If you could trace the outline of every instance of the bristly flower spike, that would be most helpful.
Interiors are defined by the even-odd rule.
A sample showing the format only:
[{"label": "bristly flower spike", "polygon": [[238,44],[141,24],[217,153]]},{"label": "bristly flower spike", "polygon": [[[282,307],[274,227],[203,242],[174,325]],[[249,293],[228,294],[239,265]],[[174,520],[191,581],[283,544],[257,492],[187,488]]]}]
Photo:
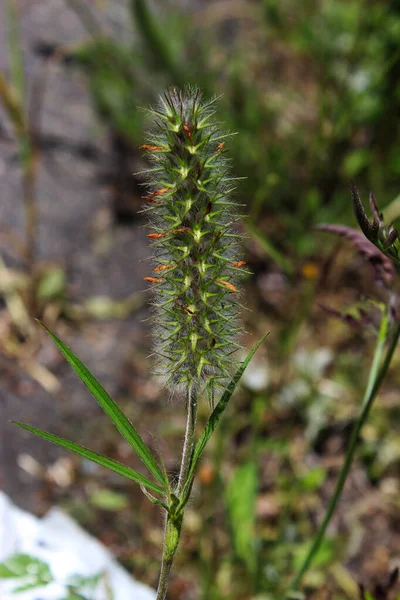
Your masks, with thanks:
[{"label": "bristly flower spike", "polygon": [[159,369],[171,390],[181,386],[200,393],[206,389],[211,401],[214,396],[215,388],[224,386],[233,365],[232,355],[237,349],[237,336],[240,329],[238,300],[240,295],[237,283],[242,276],[245,263],[241,258],[238,246],[239,235],[233,229],[238,217],[235,204],[232,200],[232,178],[229,171],[229,163],[225,155],[225,143],[220,140],[227,137],[213,117],[215,100],[205,102],[197,89],[187,88],[182,91],[172,87],[149,112],[153,119],[153,127],[143,148],[148,152],[153,166],[147,173],[148,191],[144,197],[152,231],[148,236],[153,245],[155,267],[152,272],[162,273],[162,277],[145,277],[146,281],[154,284],[155,346]]}]

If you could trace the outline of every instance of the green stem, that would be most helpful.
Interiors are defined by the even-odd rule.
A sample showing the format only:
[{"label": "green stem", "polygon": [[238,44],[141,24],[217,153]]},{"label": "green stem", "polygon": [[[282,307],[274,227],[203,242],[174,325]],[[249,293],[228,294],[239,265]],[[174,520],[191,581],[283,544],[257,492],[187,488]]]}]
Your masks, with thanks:
[{"label": "green stem", "polygon": [[[181,528],[185,506],[183,503],[178,509],[178,514],[173,516],[173,512],[167,515],[164,536],[164,547],[156,600],[165,600],[167,593],[170,574],[174,557],[179,544]],[[181,500],[181,496],[188,478],[195,437],[195,432],[197,417],[197,394],[191,386],[188,390],[187,401],[187,419],[185,436],[179,478],[176,490],[174,495],[175,501]]]},{"label": "green stem", "polygon": [[156,600],[165,600],[167,593],[170,575],[171,570],[174,556],[170,554],[167,543],[167,531],[170,521],[168,516],[167,518],[165,529],[165,533],[164,548],[158,586]]},{"label": "green stem", "polygon": [[6,4],[7,39],[10,64],[11,80],[18,96],[18,100],[22,107],[26,98],[25,89],[25,77],[23,56],[21,42],[20,19],[18,8],[15,0],[9,0]]},{"label": "green stem", "polygon": [[[15,128],[18,140],[21,165],[23,169],[23,199],[24,205],[26,257],[30,279],[27,297],[28,311],[31,316],[35,315],[36,305],[36,296],[34,274],[36,259],[36,248],[38,232],[38,210],[35,187],[36,181],[36,166],[37,160],[29,117],[25,117],[24,108],[26,97],[26,88],[24,64],[21,42],[20,17],[16,0],[8,0],[6,8],[8,39],[8,46],[12,87],[9,92],[4,98]],[[4,82],[2,81],[1,86],[4,97]]]},{"label": "green stem", "polygon": [[164,547],[161,570],[160,574],[156,600],[165,600],[167,593],[170,574],[175,553],[179,544],[181,527],[183,516],[183,511],[179,516],[173,518],[168,514],[165,528]]},{"label": "green stem", "polygon": [[324,538],[328,526],[334,513],[350,469],[357,445],[360,432],[364,424],[368,417],[370,409],[377,394],[391,362],[400,334],[400,322],[396,324],[391,343],[387,351],[384,359],[380,368],[384,347],[389,335],[389,314],[387,313],[382,317],[377,344],[373,360],[371,367],[366,390],[363,400],[360,413],[352,432],[344,463],[339,474],[335,489],[324,518],[317,533],[313,543],[299,571],[292,582],[290,589],[293,591],[297,590],[303,577],[310,566],[319,549],[320,545]]},{"label": "green stem", "polygon": [[181,463],[179,479],[176,491],[177,496],[180,496],[186,483],[189,471],[195,438],[195,432],[197,417],[197,393],[191,388],[189,388],[187,402],[187,419],[185,437]]}]

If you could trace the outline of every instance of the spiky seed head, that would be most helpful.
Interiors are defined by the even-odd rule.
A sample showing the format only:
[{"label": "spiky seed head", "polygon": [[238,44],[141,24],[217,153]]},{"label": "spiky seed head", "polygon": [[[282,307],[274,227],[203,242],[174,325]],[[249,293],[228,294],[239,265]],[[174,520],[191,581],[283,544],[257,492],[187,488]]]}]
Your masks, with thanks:
[{"label": "spiky seed head", "polygon": [[223,140],[229,135],[222,131],[214,116],[216,99],[204,102],[198,89],[188,88],[182,91],[172,88],[161,97],[157,106],[149,110],[153,123],[147,142],[142,148],[147,151],[153,166],[147,173],[146,211],[149,215],[151,231],[147,236],[152,242],[155,266],[152,270],[163,277],[145,277],[154,290],[155,331],[154,338],[159,370],[172,389],[182,386],[206,390],[212,399],[216,387],[224,386],[234,364],[233,355],[238,348],[237,337],[240,331],[238,299],[240,295],[237,283],[242,276],[245,263],[241,258],[238,243],[240,237],[233,228],[238,218],[236,205],[232,199],[233,186]]}]

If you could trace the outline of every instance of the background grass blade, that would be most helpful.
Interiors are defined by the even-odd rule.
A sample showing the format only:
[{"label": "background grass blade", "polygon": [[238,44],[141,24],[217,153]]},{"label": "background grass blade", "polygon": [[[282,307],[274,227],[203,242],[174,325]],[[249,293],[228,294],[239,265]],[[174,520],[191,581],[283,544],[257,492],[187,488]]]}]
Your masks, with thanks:
[{"label": "background grass blade", "polygon": [[261,231],[254,225],[249,223],[245,223],[245,227],[252,239],[253,239],[259,244],[262,249],[282,270],[286,274],[291,275],[294,271],[294,267],[292,263],[287,259],[285,255],[281,253]]},{"label": "background grass blade", "polygon": [[224,411],[244,372],[257,350],[269,334],[269,332],[260,339],[260,340],[249,353],[238,369],[231,381],[228,387],[222,396],[216,407],[210,416],[206,425],[195,447],[189,471],[184,494],[190,489],[192,483],[192,479],[196,469],[199,460],[204,449],[219,421]]},{"label": "background grass blade", "polygon": [[63,355],[79,377],[93,395],[104,411],[110,418],[120,433],[130,445],[137,454],[147,468],[158,481],[162,484],[164,488],[167,486],[164,476],[151,452],[133,426],[122,411],[102,386],[87,368],[62,341],[58,338],[39,321],[40,324],[44,327],[60,350]]},{"label": "background grass blade", "polygon": [[249,573],[256,577],[257,565],[256,509],[258,485],[258,476],[257,461],[254,459],[243,464],[236,468],[230,480],[226,486],[224,494],[226,506],[228,510],[230,530],[232,538],[232,543],[236,556],[242,560],[247,567]]},{"label": "background grass blade", "polygon": [[164,490],[159,486],[151,481],[147,478],[128,467],[118,462],[103,455],[90,450],[58,436],[45,432],[17,421],[11,421],[16,425],[40,437],[64,448],[96,463],[104,467],[117,473],[122,476],[135,482],[159,494],[164,494]]},{"label": "background grass blade", "polygon": [[134,24],[136,25],[141,35],[144,47],[147,51],[151,68],[157,71],[168,75],[170,80],[169,83],[173,83],[178,86],[183,87],[187,80],[187,76],[178,63],[171,44],[171,37],[163,31],[163,28],[153,15],[149,5],[148,0],[131,0],[130,6]]}]

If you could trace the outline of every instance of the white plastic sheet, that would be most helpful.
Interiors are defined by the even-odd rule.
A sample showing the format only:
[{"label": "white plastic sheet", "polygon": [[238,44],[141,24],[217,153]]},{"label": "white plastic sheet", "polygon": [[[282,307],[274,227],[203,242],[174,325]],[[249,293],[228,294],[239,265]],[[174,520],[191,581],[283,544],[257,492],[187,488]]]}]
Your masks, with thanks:
[{"label": "white plastic sheet", "polygon": [[107,549],[98,541],[87,533],[71,518],[58,508],[52,508],[44,518],[39,519],[15,506],[5,494],[0,491],[0,563],[10,556],[16,553],[28,554],[46,562],[49,566],[55,581],[43,587],[12,595],[10,591],[16,587],[16,580],[0,579],[0,600],[59,600],[66,597],[66,581],[71,575],[90,576],[104,571],[104,581],[94,591],[89,593],[90,600],[109,600],[107,584],[112,591],[113,600],[155,600],[155,592],[148,587],[135,581],[115,560]]}]

